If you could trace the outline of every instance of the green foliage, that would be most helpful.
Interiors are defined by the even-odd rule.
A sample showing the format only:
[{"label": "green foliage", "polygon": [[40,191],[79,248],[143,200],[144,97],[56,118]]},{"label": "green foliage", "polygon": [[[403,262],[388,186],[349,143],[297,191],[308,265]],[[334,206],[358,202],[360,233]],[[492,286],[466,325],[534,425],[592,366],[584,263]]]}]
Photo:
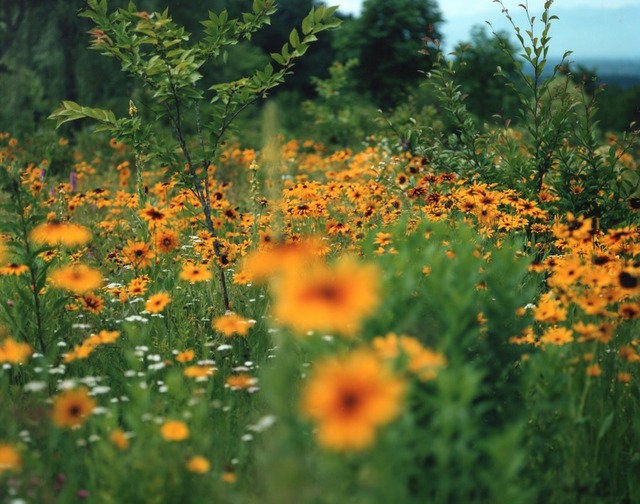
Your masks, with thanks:
[{"label": "green foliage", "polygon": [[[273,0],[254,0],[251,11],[243,14],[241,18],[230,18],[227,9],[217,13],[209,11],[209,18],[203,21],[203,37],[200,42],[190,43],[190,34],[172,20],[167,10],[150,14],[139,11],[132,1],[128,7],[109,14],[107,0],[88,0],[88,7],[81,15],[92,20],[96,27],[92,31],[92,47],[107,56],[117,58],[123,71],[136,78],[150,95],[153,124],[164,123],[174,132],[174,143],[169,142],[150,124],[144,124],[135,104],[130,101],[129,116],[116,119],[114,112],[81,106],[71,101],[63,101],[62,107],[50,115],[59,125],[82,118],[90,118],[99,122],[99,130],[107,130],[116,138],[134,147],[139,171],[143,163],[158,158],[169,166],[169,174],[182,174],[181,182],[195,194],[203,208],[207,230],[215,237],[209,193],[209,166],[217,160],[218,151],[231,125],[240,113],[284,81],[285,76],[291,73],[294,62],[305,54],[320,32],[337,27],[341,22],[333,16],[338,7],[321,6],[312,9],[302,21],[300,30],[293,28],[281,51],[270,54],[278,69],[269,63],[251,75],[227,82],[200,85],[203,76],[200,70],[205,64],[218,60],[226,61],[226,48],[251,39],[252,35],[269,23],[270,17],[276,10]],[[185,109],[196,113],[193,139],[187,137]],[[223,270],[218,273],[226,309],[230,307]],[[219,258],[219,245],[216,238],[215,251]]]},{"label": "green foliage", "polygon": [[471,32],[471,40],[457,45],[453,53],[457,63],[456,80],[460,85],[465,97],[465,104],[470,112],[485,122],[498,113],[505,118],[513,118],[516,112],[517,98],[514,91],[498,85],[495,78],[496,71],[509,80],[513,80],[517,73],[518,63],[514,56],[517,50],[509,41],[507,33],[503,33],[496,37],[488,36],[485,26],[475,26]]},{"label": "green foliage", "polygon": [[429,69],[433,61],[420,56],[419,51],[425,46],[427,39],[441,39],[440,25],[443,19],[434,0],[369,0],[364,3],[360,17],[345,24],[344,32],[336,42],[348,58],[356,58],[360,64],[353,70],[358,90],[369,95],[377,107],[386,109],[402,102],[408,90],[420,81],[421,73]]},{"label": "green foliage", "polygon": [[316,89],[317,98],[303,102],[303,110],[313,119],[314,129],[313,137],[330,145],[340,146],[353,145],[363,140],[371,129],[371,117],[374,111],[368,103],[358,98],[351,77],[351,70],[359,65],[356,59],[352,59],[344,64],[336,62],[329,68],[330,77],[324,80],[317,78],[312,79]]},{"label": "green foliage", "polygon": [[640,187],[640,177],[633,167],[620,162],[623,156],[637,147],[639,132],[635,131],[622,135],[606,153],[600,146],[596,117],[598,89],[590,97],[585,88],[587,81],[578,78],[578,83],[560,73],[570,52],[565,53],[563,60],[549,76],[545,76],[552,22],[558,18],[550,13],[551,2],[546,2],[541,19],[530,15],[526,7],[528,26],[524,29],[516,26],[507,9],[499,2],[512,25],[521,49],[522,64],[503,34],[494,33],[496,38],[495,47],[500,47],[511,64],[498,67],[497,75],[506,79],[505,88],[516,97],[518,122],[524,130],[526,151],[514,147],[513,137],[521,135],[510,129],[511,119],[507,117],[499,127],[479,126],[471,109],[477,107],[464,88],[467,76],[460,80],[460,71],[464,72],[467,64],[464,54],[454,54],[458,58],[447,60],[440,55],[428,81],[448,115],[452,132],[448,135],[433,136],[421,146],[425,155],[467,177],[485,181],[496,181],[506,187],[517,188],[526,197],[538,200],[542,205],[559,198],[553,205],[558,211],[598,218],[603,227],[607,228],[624,221],[628,202],[636,196]]}]

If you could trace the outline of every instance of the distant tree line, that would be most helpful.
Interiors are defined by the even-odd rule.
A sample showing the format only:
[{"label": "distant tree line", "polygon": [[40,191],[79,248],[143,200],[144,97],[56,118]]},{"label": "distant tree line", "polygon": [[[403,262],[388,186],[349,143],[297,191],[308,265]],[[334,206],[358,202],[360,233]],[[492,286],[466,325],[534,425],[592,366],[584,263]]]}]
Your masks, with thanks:
[{"label": "distant tree line", "polygon": [[[64,99],[113,109],[118,113],[125,114],[129,98],[138,91],[119,69],[117,62],[102,57],[88,48],[90,21],[77,16],[84,6],[84,0],[3,0],[0,10],[0,92],[3,97],[3,106],[0,110],[0,130],[29,130],[40,128],[47,115]],[[407,103],[435,61],[435,47],[431,41],[442,40],[442,16],[435,0],[365,0],[360,17],[344,16],[342,29],[324,34],[298,64],[279,93],[285,97],[289,107],[317,97],[313,79],[327,79],[333,62],[357,61],[348,70],[349,86],[342,91],[352,93],[354,102],[365,100],[375,109],[391,110]],[[501,44],[483,28],[471,32],[469,41],[456,47],[457,56],[463,63],[457,74],[468,108],[482,121],[488,121],[496,114],[511,118],[517,117],[514,98],[494,75],[498,66],[507,77],[516,70],[514,59],[508,55],[517,53],[514,46]],[[229,80],[268,60],[270,53],[278,51],[287,40],[291,28],[299,23],[317,0],[279,0],[271,26],[255,35],[252,41],[230,47],[225,65],[204,69],[212,82]],[[231,18],[251,10],[252,0],[192,2],[184,0],[137,0],[137,8],[149,12],[158,11],[168,7],[173,18],[197,38],[201,33],[200,21],[206,18],[208,9],[215,12],[227,9]],[[638,117],[640,106],[640,87],[636,86],[601,94],[603,103],[600,118],[603,129],[621,130]],[[109,8],[125,7],[129,0],[109,0]],[[430,44],[429,57],[423,50]]]}]

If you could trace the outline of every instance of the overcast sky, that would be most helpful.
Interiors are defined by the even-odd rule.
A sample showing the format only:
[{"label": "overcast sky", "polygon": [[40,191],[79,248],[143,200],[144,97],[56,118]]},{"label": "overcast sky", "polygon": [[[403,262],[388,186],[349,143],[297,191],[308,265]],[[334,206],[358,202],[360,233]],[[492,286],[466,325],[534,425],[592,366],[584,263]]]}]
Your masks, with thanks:
[{"label": "overcast sky", "polygon": [[[552,38],[551,53],[556,56],[568,49],[573,50],[576,57],[609,57],[613,55],[624,58],[640,59],[640,47],[638,43],[640,27],[640,0],[556,0],[551,7],[551,13],[560,13],[560,21],[555,21],[551,32]],[[445,21],[443,31],[446,50],[451,50],[457,42],[469,40],[469,33],[472,26],[490,21],[497,30],[509,28],[499,5],[492,0],[439,0],[438,4]],[[342,12],[358,15],[364,0],[325,0],[328,5],[339,5]],[[523,10],[517,5],[527,0],[503,0],[504,5],[508,8],[519,25],[523,27],[522,18],[518,17]],[[530,11],[537,15],[543,10],[544,0],[529,0]],[[571,28],[562,30],[563,25],[568,26],[567,16],[571,16]],[[632,9],[617,14],[614,10],[623,7]],[[580,8],[588,8],[583,13]]]}]

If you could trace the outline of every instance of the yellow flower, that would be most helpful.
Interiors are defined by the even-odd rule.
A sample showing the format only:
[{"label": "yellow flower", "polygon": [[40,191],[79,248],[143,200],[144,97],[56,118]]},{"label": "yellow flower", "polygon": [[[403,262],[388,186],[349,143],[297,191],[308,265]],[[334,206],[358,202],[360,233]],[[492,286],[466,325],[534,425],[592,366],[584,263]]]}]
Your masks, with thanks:
[{"label": "yellow flower", "polygon": [[0,275],[9,275],[18,276],[30,270],[27,266],[22,264],[14,263],[10,263],[0,268]]},{"label": "yellow flower", "polygon": [[0,363],[21,364],[33,353],[31,346],[25,343],[20,343],[9,337],[3,340],[0,340]]},{"label": "yellow flower", "polygon": [[405,384],[388,370],[372,351],[358,350],[343,358],[329,358],[319,362],[315,365],[311,376],[302,393],[302,414],[317,423],[317,438],[319,443],[326,448],[342,451],[357,451],[365,449],[374,443],[377,428],[392,421],[399,414]]},{"label": "yellow flower", "polygon": [[201,456],[193,456],[187,463],[187,469],[191,472],[199,474],[204,474],[210,470],[210,463],[205,457]]},{"label": "yellow flower", "polygon": [[90,231],[81,225],[61,222],[57,220],[53,220],[48,222],[40,224],[33,229],[30,236],[33,241],[38,244],[55,245],[61,245],[69,247],[83,245],[91,239],[92,235]]},{"label": "yellow flower", "polygon": [[193,366],[189,366],[184,369],[183,374],[185,377],[192,378],[207,378],[215,374],[216,368],[212,366],[203,366],[195,365]]},{"label": "yellow flower", "polygon": [[0,477],[4,471],[17,471],[21,469],[22,464],[22,460],[20,454],[12,445],[5,443],[0,443]]},{"label": "yellow flower", "polygon": [[601,375],[602,374],[602,370],[598,363],[597,365],[597,363],[591,365],[586,368],[586,372],[587,376],[592,377],[597,377]]},{"label": "yellow flower", "polygon": [[275,299],[274,316],[282,323],[290,327],[296,332],[304,334],[309,331],[336,332],[346,335],[353,335],[359,330],[362,320],[373,313],[379,303],[378,286],[378,270],[372,265],[360,265],[347,256],[331,267],[320,263],[313,264],[306,268],[287,272],[274,286]]},{"label": "yellow flower", "polygon": [[257,383],[257,379],[249,375],[244,373],[233,375],[228,377],[225,382],[227,386],[233,390],[243,389],[247,389],[253,387]]},{"label": "yellow flower", "polygon": [[171,298],[167,292],[159,292],[149,297],[145,304],[145,310],[151,313],[159,313],[171,302]]},{"label": "yellow flower", "polygon": [[183,264],[183,266],[179,276],[181,279],[186,280],[193,283],[198,282],[211,280],[213,276],[212,273],[208,267],[203,265],[198,265],[190,263]]},{"label": "yellow flower", "polygon": [[406,366],[409,371],[417,375],[421,381],[426,381],[436,379],[437,371],[446,365],[446,358],[441,354],[425,347],[415,338],[403,335],[399,336],[393,333],[389,333],[384,337],[378,337],[373,340],[372,345],[377,354],[384,359],[396,359],[402,354],[406,357],[407,361]]},{"label": "yellow flower", "polygon": [[573,341],[573,332],[569,329],[563,327],[553,326],[554,327],[547,328],[544,333],[540,339],[540,342],[549,344],[558,345],[563,345],[569,343]]},{"label": "yellow flower", "polygon": [[126,434],[120,429],[115,429],[110,434],[109,438],[112,444],[122,451],[126,450],[129,446],[129,440]]},{"label": "yellow flower", "polygon": [[214,329],[220,332],[226,337],[230,337],[236,334],[242,336],[246,336],[250,328],[255,323],[252,321],[244,318],[232,312],[228,312],[223,316],[218,318],[213,321],[212,326]]},{"label": "yellow flower", "polygon": [[179,245],[179,239],[178,235],[175,231],[171,230],[164,230],[157,235],[155,239],[155,246],[157,251],[162,254],[166,254],[171,252],[176,249]]},{"label": "yellow flower", "polygon": [[52,271],[50,275],[50,280],[55,287],[61,288],[69,291],[77,295],[81,295],[87,292],[95,290],[101,286],[103,279],[100,271],[94,269],[82,264],[77,264],[64,267]]},{"label": "yellow flower", "polygon": [[95,406],[95,402],[89,395],[87,389],[82,388],[72,389],[63,392],[54,398],[52,418],[54,423],[59,427],[68,428],[74,428],[80,426],[92,413]]},{"label": "yellow flower", "polygon": [[177,354],[175,359],[179,362],[183,363],[192,361],[195,357],[195,353],[193,349],[189,349],[184,351]]},{"label": "yellow flower", "polygon": [[189,437],[189,431],[188,427],[184,422],[177,420],[167,420],[161,427],[161,434],[163,438],[167,441],[183,441]]}]

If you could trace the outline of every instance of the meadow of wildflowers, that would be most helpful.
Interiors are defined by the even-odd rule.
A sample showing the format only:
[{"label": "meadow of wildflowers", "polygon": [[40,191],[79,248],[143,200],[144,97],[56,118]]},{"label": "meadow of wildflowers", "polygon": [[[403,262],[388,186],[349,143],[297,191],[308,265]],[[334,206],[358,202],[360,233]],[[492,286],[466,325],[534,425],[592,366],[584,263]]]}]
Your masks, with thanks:
[{"label": "meadow of wildflowers", "polygon": [[[114,137],[96,135],[90,151],[61,138],[47,151],[68,162],[55,171],[29,138],[0,134],[0,399],[0,498],[4,502],[152,502],[307,503],[470,502],[637,502],[640,498],[640,377],[640,247],[637,145],[623,137],[581,142],[569,135],[548,153],[551,164],[523,176],[506,165],[537,166],[534,134],[505,126],[475,136],[474,160],[466,159],[465,146],[450,152],[434,141],[411,153],[385,138],[369,137],[359,149],[331,150],[316,141],[268,137],[262,150],[247,148],[231,137],[203,167],[168,166],[161,157],[142,159],[137,147]],[[607,166],[617,178],[602,180],[596,170]],[[176,150],[197,150],[198,138]],[[198,179],[197,186],[185,184],[185,173]]]}]

